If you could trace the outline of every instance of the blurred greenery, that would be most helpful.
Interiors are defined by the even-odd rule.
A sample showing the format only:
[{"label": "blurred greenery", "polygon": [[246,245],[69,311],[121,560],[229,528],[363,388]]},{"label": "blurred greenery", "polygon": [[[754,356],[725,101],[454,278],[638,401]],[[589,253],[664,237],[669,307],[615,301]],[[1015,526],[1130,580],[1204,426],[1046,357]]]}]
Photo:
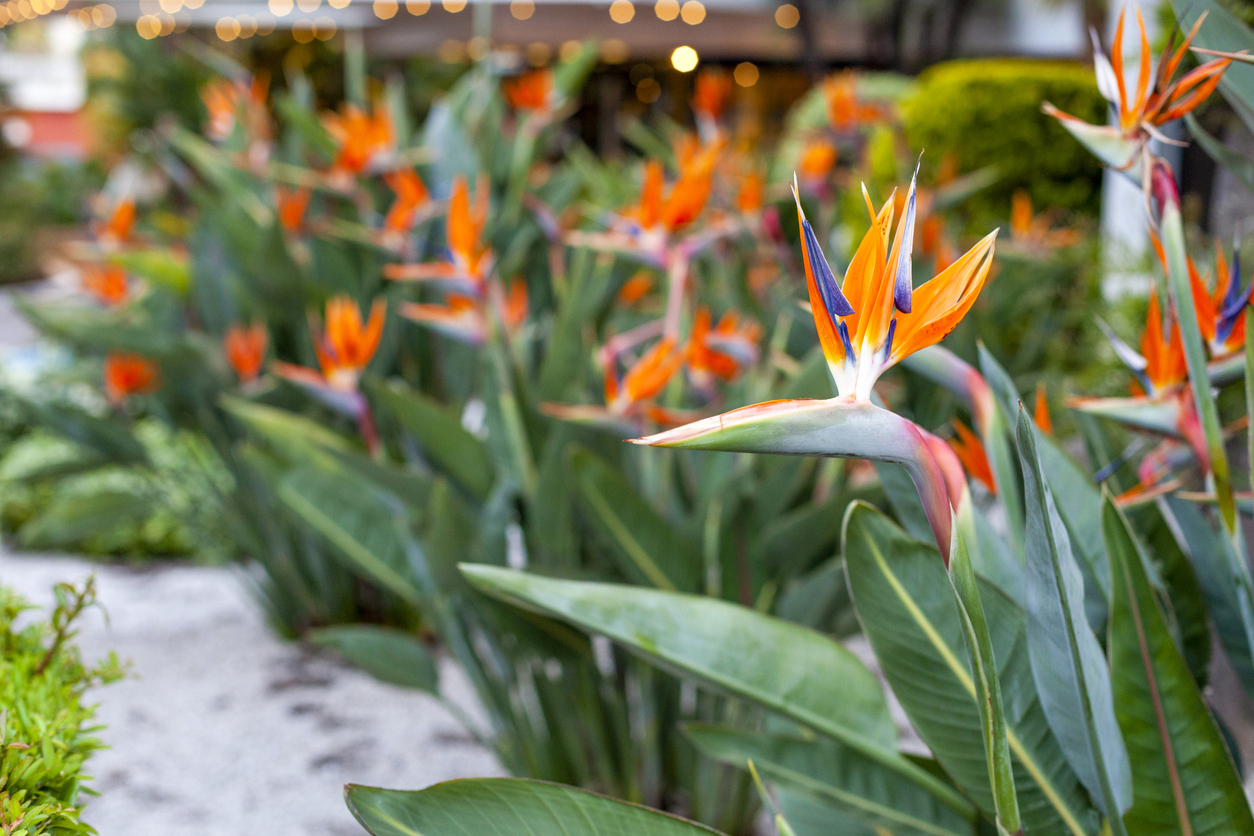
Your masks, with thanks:
[{"label": "blurred greenery", "polygon": [[900,103],[904,129],[911,148],[926,148],[928,164],[935,165],[951,153],[958,160],[960,173],[995,165],[1001,179],[962,206],[974,225],[1005,217],[1013,192],[1025,188],[1036,205],[1096,215],[1100,199],[1101,165],[1053,119],[1040,112],[1044,100],[1079,118],[1097,124],[1105,123],[1106,103],[1098,91],[1091,66],[1076,63],[1012,59],[951,61],[934,66],[919,76],[914,92]]}]

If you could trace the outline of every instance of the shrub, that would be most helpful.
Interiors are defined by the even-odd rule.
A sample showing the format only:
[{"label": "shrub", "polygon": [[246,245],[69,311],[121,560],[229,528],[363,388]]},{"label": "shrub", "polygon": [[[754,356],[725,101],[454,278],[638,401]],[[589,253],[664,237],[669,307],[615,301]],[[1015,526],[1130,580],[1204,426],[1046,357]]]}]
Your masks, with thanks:
[{"label": "shrub", "polygon": [[1083,147],[1071,139],[1057,121],[1041,113],[1041,101],[1049,101],[1067,112],[1092,123],[1103,123],[1106,105],[1098,90],[1090,67],[1070,62],[997,59],[952,61],[934,66],[920,76],[915,92],[899,105],[910,147],[927,149],[927,160],[938,161],[953,153],[963,173],[994,164],[1002,175],[998,182],[968,200],[963,206],[976,219],[1004,219],[1008,214],[1011,194],[1020,187],[1028,190],[1036,206],[1049,206],[1095,214],[1098,210],[1101,167]]},{"label": "shrub", "polygon": [[0,834],[19,836],[88,834],[95,832],[79,819],[83,804],[79,796],[85,776],[80,773],[89,754],[102,745],[92,734],[100,727],[90,726],[94,709],[81,703],[85,688],[120,678],[122,672],[114,654],[90,669],[83,665],[77,649],[67,642],[74,636],[73,625],[83,610],[95,602],[94,582],[90,578],[80,590],[63,583],[55,588],[57,603],[49,623],[35,623],[21,629],[14,628],[16,618],[31,606],[12,592],[0,586]]}]

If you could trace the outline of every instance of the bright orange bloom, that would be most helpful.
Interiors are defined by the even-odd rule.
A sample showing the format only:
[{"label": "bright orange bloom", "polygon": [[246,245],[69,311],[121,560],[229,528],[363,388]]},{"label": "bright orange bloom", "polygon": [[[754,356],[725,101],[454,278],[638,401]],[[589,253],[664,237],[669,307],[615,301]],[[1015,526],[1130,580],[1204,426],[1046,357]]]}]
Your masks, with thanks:
[{"label": "bright orange bloom", "polygon": [[404,302],[401,306],[401,316],[430,327],[450,337],[476,345],[481,344],[487,339],[488,325],[483,313],[482,302],[478,299],[458,294],[449,294],[445,304],[436,304]]},{"label": "bright orange bloom", "polygon": [[550,110],[554,105],[556,97],[551,70],[546,68],[529,71],[515,78],[505,80],[503,84],[504,96],[512,109],[539,112]]},{"label": "bright orange bloom", "polygon": [[130,239],[136,215],[136,209],[134,201],[129,198],[121,198],[112,206],[107,220],[100,224],[96,224],[94,229],[96,237],[103,243],[116,244],[124,243]]},{"label": "bright orange bloom", "polygon": [[467,182],[464,176],[458,176],[454,181],[449,201],[448,213],[446,221],[448,246],[453,255],[454,263],[468,276],[480,276],[485,263],[485,258],[490,259],[490,252],[481,242],[488,215],[488,187],[486,179],[481,179],[477,187],[475,203],[471,205]]},{"label": "bright orange bloom", "polygon": [[683,365],[687,352],[680,348],[672,338],[664,336],[632,365],[620,381],[617,375],[616,360],[611,359],[606,367],[605,386],[606,401],[611,410],[620,413],[626,412],[630,407],[643,401],[651,400],[659,395],[673,376]]},{"label": "bright orange bloom", "polygon": [[391,149],[394,137],[390,115],[384,107],[377,105],[372,115],[368,115],[358,108],[347,103],[339,114],[329,114],[324,117],[325,127],[338,144],[338,151],[331,170],[340,175],[356,175],[362,172],[380,155]]},{"label": "bright orange bloom", "polygon": [[742,323],[734,311],[726,312],[715,327],[711,328],[712,318],[708,308],[702,307],[697,311],[689,341],[687,361],[690,367],[697,372],[712,375],[726,381],[732,380],[757,358],[761,331],[760,325],[752,320]]},{"label": "bright orange bloom", "polygon": [[417,211],[429,198],[427,190],[420,177],[412,168],[407,167],[385,175],[385,180],[395,193],[396,197],[383,222],[383,229],[390,233],[405,233],[411,229],[417,217]]},{"label": "bright orange bloom", "polygon": [[1042,381],[1037,387],[1034,408],[1034,420],[1037,425],[1044,433],[1052,435],[1053,430],[1052,419],[1049,409],[1045,385]]},{"label": "bright orange bloom", "polygon": [[312,194],[310,188],[301,188],[290,190],[282,186],[276,185],[275,189],[276,203],[280,224],[285,231],[292,233],[299,231]]},{"label": "bright orange bloom", "polygon": [[1233,263],[1230,271],[1221,246],[1216,243],[1216,278],[1213,290],[1208,290],[1197,272],[1192,260],[1187,259],[1194,305],[1200,330],[1208,345],[1212,358],[1219,359],[1237,352],[1244,346],[1245,334],[1245,309],[1250,299],[1252,287],[1242,289],[1239,265],[1239,254],[1234,250]]},{"label": "bright orange bloom", "polygon": [[683,166],[679,179],[664,198],[664,177],[661,163],[656,161],[648,162],[639,207],[632,212],[646,231],[659,225],[668,232],[676,232],[689,225],[700,214],[708,199],[711,188],[716,149],[710,148],[696,156]]},{"label": "bright orange bloom", "polygon": [[893,198],[876,214],[864,189],[864,195],[872,224],[847,268],[843,286],[839,286],[795,193],[809,297],[821,345],[840,394],[860,400],[869,399],[874,384],[882,372],[910,354],[937,343],[950,333],[975,302],[992,266],[996,230],[938,275],[915,289],[913,285],[912,254],[915,226],[915,184],[913,180],[891,249],[887,248],[893,219]]},{"label": "bright orange bloom", "polygon": [[341,295],[327,301],[325,329],[321,334],[314,322],[314,345],[323,374],[328,384],[335,388],[346,390],[355,389],[358,379],[377,349],[385,321],[386,301],[377,298],[372,305],[368,321],[363,324],[360,308],[349,296]]},{"label": "bright orange bloom", "polygon": [[224,353],[229,363],[238,376],[241,382],[246,384],[254,382],[259,376],[267,348],[268,334],[264,324],[258,323],[251,326],[232,325],[224,336],[223,347]]},{"label": "bright orange bloom", "polygon": [[217,78],[208,83],[201,91],[201,97],[209,116],[208,132],[211,137],[218,140],[226,139],[233,132],[236,121],[236,113],[238,105],[238,91],[235,84],[225,78]]},{"label": "bright orange bloom", "polygon": [[810,181],[825,179],[830,173],[838,158],[838,153],[835,146],[825,141],[818,140],[810,143],[805,149],[799,164],[801,176]]},{"label": "bright orange bloom", "polygon": [[1140,35],[1139,68],[1135,90],[1129,90],[1124,76],[1123,37],[1126,8],[1121,11],[1111,47],[1111,58],[1107,59],[1095,42],[1094,57],[1098,87],[1101,93],[1117,110],[1118,126],[1094,126],[1059,110],[1047,102],[1041,107],[1046,113],[1057,118],[1064,127],[1085,144],[1104,162],[1121,170],[1129,170],[1143,160],[1150,138],[1162,138],[1159,126],[1189,114],[1212,93],[1231,62],[1231,58],[1216,58],[1174,79],[1206,15],[1201,15],[1179,47],[1172,53],[1173,34],[1155,72],[1141,11],[1137,7],[1136,12]]},{"label": "bright orange bloom", "polygon": [[634,304],[644,297],[654,287],[654,278],[646,271],[640,271],[623,284],[616,297],[616,302],[619,306],[626,307]]},{"label": "bright orange bloom", "polygon": [[110,352],[104,361],[103,374],[105,390],[108,398],[114,405],[120,405],[131,395],[153,391],[159,384],[159,369],[154,362],[138,354],[118,352]]},{"label": "bright orange bloom", "polygon": [[764,184],[762,176],[755,170],[750,170],[742,181],[740,190],[737,197],[737,207],[741,213],[749,215],[759,212],[763,206]]},{"label": "bright orange bloom", "polygon": [[857,96],[857,74],[852,70],[847,70],[839,74],[828,78],[824,84],[824,93],[827,103],[829,124],[838,131],[847,131],[864,124],[869,124],[883,119],[887,114],[884,109],[876,105],[862,103]]},{"label": "bright orange bloom", "polygon": [[717,69],[703,69],[696,78],[694,95],[691,104],[693,109],[699,116],[715,122],[721,117],[732,92],[732,78],[724,71]]},{"label": "bright orange bloom", "polygon": [[129,283],[124,269],[116,265],[94,265],[85,265],[81,278],[82,286],[103,303],[112,306],[120,305],[129,299]]},{"label": "bright orange bloom", "polygon": [[955,419],[952,424],[957,436],[949,440],[950,445],[968,473],[980,482],[995,496],[997,490],[990,464],[980,438],[963,423]]},{"label": "bright orange bloom", "polygon": [[1146,362],[1144,374],[1150,385],[1150,395],[1154,396],[1183,382],[1188,376],[1183,345],[1178,323],[1173,318],[1170,327],[1170,337],[1164,337],[1163,318],[1156,290],[1151,290],[1146,325],[1140,347]]}]

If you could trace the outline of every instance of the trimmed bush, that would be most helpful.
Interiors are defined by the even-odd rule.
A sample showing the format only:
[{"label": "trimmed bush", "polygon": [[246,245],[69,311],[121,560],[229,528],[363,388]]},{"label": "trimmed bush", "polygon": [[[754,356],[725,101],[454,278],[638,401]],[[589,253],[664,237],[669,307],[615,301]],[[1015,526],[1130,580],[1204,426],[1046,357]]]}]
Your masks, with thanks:
[{"label": "trimmed bush", "polygon": [[1056,207],[1093,214],[1099,211],[1101,168],[1092,155],[1040,109],[1042,101],[1049,101],[1064,111],[1095,124],[1105,122],[1106,104],[1098,91],[1091,67],[1070,62],[1001,59],[952,61],[936,65],[920,75],[915,92],[899,105],[910,146],[927,148],[927,159],[933,165],[952,152],[963,174],[989,165],[997,166],[1002,179],[963,204],[973,219],[1003,219],[1008,216],[1011,196],[1016,189],[1027,188],[1036,207]]},{"label": "trimmed bush", "polygon": [[55,588],[57,604],[48,623],[35,623],[18,630],[13,622],[31,606],[13,592],[0,587],[0,832],[9,836],[72,836],[95,832],[81,821],[82,768],[90,753],[103,745],[92,734],[100,729],[91,725],[93,708],[82,703],[85,688],[120,678],[122,671],[114,654],[90,669],[82,664],[78,651],[70,644],[75,620],[95,599],[94,583],[90,578],[80,590],[62,583]]}]

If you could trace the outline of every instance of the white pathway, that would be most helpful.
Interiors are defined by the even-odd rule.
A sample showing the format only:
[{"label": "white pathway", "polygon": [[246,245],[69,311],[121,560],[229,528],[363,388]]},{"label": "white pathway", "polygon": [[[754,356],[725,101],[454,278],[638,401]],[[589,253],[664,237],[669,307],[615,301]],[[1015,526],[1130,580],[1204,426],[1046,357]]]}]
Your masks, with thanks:
[{"label": "white pathway", "polygon": [[[99,565],[67,557],[19,556],[0,552],[0,582],[39,604],[47,604],[54,582],[79,581],[94,572],[108,621],[97,610],[86,616],[77,643],[88,661],[114,650],[132,665],[131,677],[91,692],[109,749],[96,753],[87,769],[100,796],[89,801],[84,818],[104,836],[335,836],[364,833],[342,802],[342,786],[348,782],[411,789],[458,777],[503,774],[491,753],[479,746],[434,698],[380,683],[329,658],[274,637],[239,577],[232,570],[161,563],[139,568]],[[474,706],[474,696],[452,665],[442,665],[445,694],[460,706]]]}]

